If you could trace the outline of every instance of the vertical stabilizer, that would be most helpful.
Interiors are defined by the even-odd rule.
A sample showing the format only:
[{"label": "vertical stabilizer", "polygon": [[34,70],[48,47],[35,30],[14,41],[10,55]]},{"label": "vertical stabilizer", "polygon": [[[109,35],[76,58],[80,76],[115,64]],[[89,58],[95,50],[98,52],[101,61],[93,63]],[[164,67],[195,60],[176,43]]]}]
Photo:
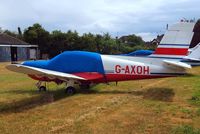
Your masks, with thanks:
[{"label": "vertical stabilizer", "polygon": [[195,22],[180,22],[176,24],[175,24],[168,28],[168,29],[164,35],[164,36],[154,53],[150,56],[158,57],[162,57],[177,58],[182,58],[188,54],[188,50],[190,46],[194,34],[193,30],[195,25]]}]

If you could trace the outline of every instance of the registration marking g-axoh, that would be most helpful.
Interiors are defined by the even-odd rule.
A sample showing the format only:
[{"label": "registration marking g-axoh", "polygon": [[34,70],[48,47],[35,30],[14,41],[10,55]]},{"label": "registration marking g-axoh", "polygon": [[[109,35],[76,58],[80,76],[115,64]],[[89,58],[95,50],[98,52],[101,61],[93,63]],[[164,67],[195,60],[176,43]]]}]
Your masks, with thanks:
[{"label": "registration marking g-axoh", "polygon": [[129,65],[121,66],[123,65],[115,65],[114,73],[119,74],[123,74],[138,75],[149,75],[150,73],[150,71],[149,66],[143,66]]}]

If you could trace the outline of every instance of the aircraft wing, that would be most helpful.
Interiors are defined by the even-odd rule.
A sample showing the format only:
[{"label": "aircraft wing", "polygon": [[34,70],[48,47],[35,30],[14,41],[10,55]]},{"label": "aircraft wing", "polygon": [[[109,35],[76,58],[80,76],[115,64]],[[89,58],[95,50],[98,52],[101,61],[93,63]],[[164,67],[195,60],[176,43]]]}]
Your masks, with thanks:
[{"label": "aircraft wing", "polygon": [[163,62],[167,65],[171,67],[175,67],[184,68],[191,68],[191,65],[178,61],[164,60]]},{"label": "aircraft wing", "polygon": [[62,79],[62,80],[65,79],[67,80],[68,79],[85,80],[88,80],[82,77],[77,76],[72,74],[59,72],[57,71],[53,71],[51,70],[38,68],[34,67],[26,66],[19,64],[13,64],[11,65],[7,65],[6,67],[7,69],[15,72],[27,74],[32,75],[50,76]]}]

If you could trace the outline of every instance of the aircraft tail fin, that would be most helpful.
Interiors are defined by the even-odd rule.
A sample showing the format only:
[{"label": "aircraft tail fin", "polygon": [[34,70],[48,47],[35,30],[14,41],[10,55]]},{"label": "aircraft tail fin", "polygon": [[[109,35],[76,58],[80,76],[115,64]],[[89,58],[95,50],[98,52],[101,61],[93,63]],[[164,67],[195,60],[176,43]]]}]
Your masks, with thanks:
[{"label": "aircraft tail fin", "polygon": [[181,58],[185,57],[188,53],[188,50],[190,46],[193,36],[194,32],[193,31],[195,24],[194,22],[180,22],[176,24],[175,24],[170,27],[169,28],[164,35],[160,43],[155,51],[151,56],[158,57],[176,58]]}]

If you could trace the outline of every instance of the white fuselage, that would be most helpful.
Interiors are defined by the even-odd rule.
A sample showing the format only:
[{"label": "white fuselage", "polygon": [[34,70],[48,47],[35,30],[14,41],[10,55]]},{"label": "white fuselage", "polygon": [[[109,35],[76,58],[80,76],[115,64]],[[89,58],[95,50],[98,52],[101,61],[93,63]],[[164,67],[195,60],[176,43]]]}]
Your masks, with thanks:
[{"label": "white fuselage", "polygon": [[[141,57],[120,56],[114,55],[101,55],[102,59],[104,68],[106,74],[114,74],[133,75],[146,75],[153,76],[157,75],[162,76],[171,76],[183,74],[185,73],[184,69],[180,68],[171,67],[167,65],[167,64],[162,61],[165,59],[159,58]],[[179,61],[176,59],[172,60],[175,61]]]}]

